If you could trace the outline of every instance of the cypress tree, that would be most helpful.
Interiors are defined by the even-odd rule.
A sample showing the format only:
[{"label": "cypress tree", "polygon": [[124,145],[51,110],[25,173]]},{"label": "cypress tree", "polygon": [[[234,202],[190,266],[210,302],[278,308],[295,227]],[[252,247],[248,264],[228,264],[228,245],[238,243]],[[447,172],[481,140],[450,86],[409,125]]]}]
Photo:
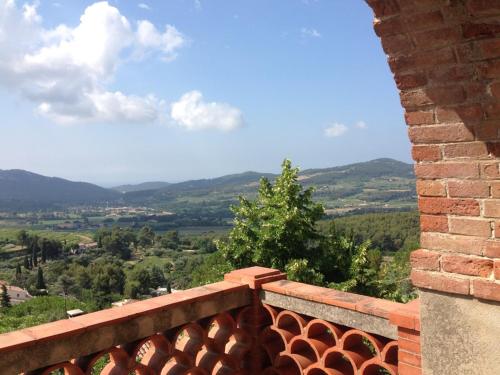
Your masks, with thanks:
[{"label": "cypress tree", "polygon": [[21,279],[22,273],[20,264],[17,264],[16,269],[16,271],[15,276],[17,281],[19,281]]},{"label": "cypress tree", "polygon": [[38,265],[37,252],[37,248],[35,244],[32,247],[32,262],[34,267],[37,267]]},{"label": "cypress tree", "polygon": [[26,270],[30,270],[30,266],[28,256],[25,256],[24,259],[24,267]]},{"label": "cypress tree", "polygon": [[41,267],[38,268],[37,279],[36,288],[39,289],[46,289],[46,285],[44,280],[43,271]]},{"label": "cypress tree", "polygon": [[0,301],[0,306],[4,308],[9,308],[13,305],[11,305],[10,297],[7,290],[6,286],[3,284],[2,283],[1,289],[2,293]]}]

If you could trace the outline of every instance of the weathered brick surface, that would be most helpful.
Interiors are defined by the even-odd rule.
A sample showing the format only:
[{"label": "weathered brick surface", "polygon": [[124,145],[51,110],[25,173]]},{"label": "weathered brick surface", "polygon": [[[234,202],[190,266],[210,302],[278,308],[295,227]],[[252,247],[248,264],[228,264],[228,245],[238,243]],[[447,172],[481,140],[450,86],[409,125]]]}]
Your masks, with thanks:
[{"label": "weathered brick surface", "polygon": [[473,276],[488,277],[491,275],[493,268],[493,261],[490,259],[468,256],[445,254],[441,260],[441,264],[442,270],[447,272]]},{"label": "weathered brick surface", "polygon": [[420,226],[422,232],[438,232],[447,233],[449,230],[448,223],[448,219],[446,216],[430,215],[426,215],[422,214],[420,217]]},{"label": "weathered brick surface", "polygon": [[417,250],[412,252],[411,257],[411,262],[412,268],[417,269],[426,270],[439,271],[440,265],[439,261],[441,253],[437,252],[431,251],[420,249],[422,250]]},{"label": "weathered brick surface", "polygon": [[490,189],[488,183],[484,181],[474,180],[449,180],[447,184],[450,197],[457,198],[485,198],[489,197],[490,193]]},{"label": "weathered brick surface", "polygon": [[444,181],[440,180],[418,180],[417,183],[417,192],[420,196],[437,197],[446,197],[446,185]]},{"label": "weathered brick surface", "polygon": [[449,222],[449,229],[450,233],[460,234],[467,235],[475,236],[490,237],[492,232],[491,227],[491,221],[482,219],[476,219],[457,217],[450,217]]},{"label": "weathered brick surface", "polygon": [[424,197],[420,197],[418,201],[420,212],[424,214],[450,214],[468,216],[479,216],[480,212],[480,207],[479,202],[473,199],[444,198]]},{"label": "weathered brick surface", "polygon": [[470,291],[470,280],[465,277],[460,277],[453,275],[443,273],[418,270],[413,269],[411,274],[411,278],[414,285],[421,288],[460,294],[468,295]]},{"label": "weathered brick surface", "polygon": [[[373,0],[368,2],[376,14],[375,30],[388,54],[388,63],[393,73],[405,114],[415,167],[421,217],[422,248],[432,250],[438,250],[448,254],[472,254],[476,256],[474,264],[489,264],[491,258],[499,257],[500,221],[500,22],[500,0],[466,0],[460,1],[438,0],[393,0],[389,2]],[[461,274],[469,280],[487,280],[483,271],[478,273],[459,262],[454,265],[449,257],[438,272]],[[414,267],[422,267],[415,257]],[[483,293],[481,299],[490,294]],[[479,257],[485,257],[481,263]]]}]

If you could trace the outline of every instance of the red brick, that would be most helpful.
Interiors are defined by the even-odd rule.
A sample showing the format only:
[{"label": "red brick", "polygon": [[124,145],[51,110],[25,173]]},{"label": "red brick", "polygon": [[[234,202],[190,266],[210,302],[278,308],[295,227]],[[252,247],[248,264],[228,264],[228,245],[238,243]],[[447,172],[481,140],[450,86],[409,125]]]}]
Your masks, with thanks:
[{"label": "red brick", "polygon": [[[455,66],[434,66],[428,73],[430,81],[445,84],[450,82],[469,81],[473,76],[474,72],[474,68],[469,65],[457,65]],[[486,66],[482,68],[486,71]]]},{"label": "red brick", "polygon": [[445,198],[423,197],[419,197],[418,201],[419,209],[422,214],[430,214],[439,215],[452,214],[466,216],[478,216],[480,213],[479,203],[472,199]]},{"label": "red brick", "polygon": [[479,158],[485,158],[489,156],[488,146],[483,142],[466,142],[468,143],[449,144],[444,146],[443,151],[444,158],[472,158],[470,159]]},{"label": "red brick", "polygon": [[[423,73],[410,73],[408,74],[399,74],[395,75],[395,79],[397,87],[401,90],[411,89],[423,86],[427,84],[427,76]],[[407,49],[411,48],[411,45],[408,46]]]},{"label": "red brick", "polygon": [[500,258],[500,241],[496,241],[492,240],[486,242],[485,250],[484,254],[488,257],[493,258]]},{"label": "red brick", "polygon": [[477,279],[472,281],[473,295],[478,298],[489,300],[500,301],[500,283],[492,281]]},{"label": "red brick", "polygon": [[420,226],[422,232],[437,232],[448,233],[448,219],[446,216],[424,215],[420,215]]},{"label": "red brick", "polygon": [[481,22],[473,23],[469,22],[462,25],[463,33],[464,38],[475,38],[494,37],[496,33],[500,33],[500,25],[495,23],[489,23]]},{"label": "red brick", "polygon": [[420,332],[412,329],[402,328],[403,327],[398,327],[398,337],[401,338],[419,343],[421,342]]},{"label": "red brick", "polygon": [[459,123],[457,124],[447,124],[427,126],[413,126],[408,129],[409,136],[411,141],[416,144],[423,143],[427,144],[430,143],[464,142],[474,140],[474,133],[465,125]]},{"label": "red brick", "polygon": [[478,125],[475,129],[476,136],[478,140],[496,140],[500,138],[500,128],[497,120],[489,120],[487,121],[483,121],[479,127]]},{"label": "red brick", "polygon": [[471,14],[475,16],[484,15],[496,15],[500,14],[500,0],[467,0],[467,8],[471,13]]},{"label": "red brick", "polygon": [[455,85],[437,87],[427,88],[426,91],[427,95],[431,98],[433,102],[439,105],[450,105],[459,104],[465,101],[466,95],[464,88],[458,84],[453,84]]},{"label": "red brick", "polygon": [[444,181],[432,180],[417,180],[416,186],[417,188],[417,194],[421,196],[442,197],[446,197],[446,189]]},{"label": "red brick", "polygon": [[403,350],[399,350],[398,353],[398,359],[399,363],[403,363],[408,364],[412,366],[419,367],[421,367],[421,355],[409,352]]},{"label": "red brick", "polygon": [[[428,125],[433,124],[435,123],[434,118],[434,111],[432,110],[428,110],[426,111],[406,111],[405,114],[405,119],[407,124],[411,126],[416,125]],[[398,79],[396,76],[396,80]]]},{"label": "red brick", "polygon": [[439,146],[417,145],[412,145],[412,156],[414,160],[418,162],[421,161],[437,161],[441,160],[441,152]]},{"label": "red brick", "polygon": [[481,198],[485,198],[489,197],[489,187],[487,183],[483,181],[476,181],[464,180],[462,181],[448,181],[448,192],[451,197]]},{"label": "red brick", "polygon": [[414,353],[420,353],[421,351],[421,347],[420,343],[402,338],[398,338],[398,346],[399,350],[403,350],[407,352]]},{"label": "red brick", "polygon": [[[420,12],[415,14],[411,14],[405,15],[405,21],[410,25],[412,29],[421,30],[428,28],[434,27],[438,27],[443,25],[443,16],[439,10],[428,12]],[[414,0],[412,4],[415,4]]]},{"label": "red brick", "polygon": [[441,291],[445,291],[449,293],[455,293],[464,295],[468,295],[470,291],[470,282],[468,278],[466,278],[434,272],[418,270],[412,270],[411,275],[411,279],[414,286],[422,288]]},{"label": "red brick", "polygon": [[464,256],[460,255],[454,255],[444,254],[441,259],[441,264],[442,270],[447,272],[460,274],[465,275],[473,276],[488,277],[491,275],[493,268],[493,261],[490,259]]},{"label": "red brick", "polygon": [[480,51],[483,58],[498,58],[499,55],[500,57],[500,40],[498,39],[489,39],[478,42],[479,51]]},{"label": "red brick", "polygon": [[500,178],[500,173],[499,164],[497,163],[484,163],[480,165],[481,177],[488,179],[496,179]]},{"label": "red brick", "polygon": [[487,217],[491,217],[500,218],[500,200],[486,200],[484,203],[484,216]]},{"label": "red brick", "polygon": [[500,280],[500,260],[495,260],[494,263],[494,276],[496,280]]},{"label": "red brick", "polygon": [[500,181],[493,181],[491,184],[491,197],[494,198],[500,198]]},{"label": "red brick", "polygon": [[427,95],[426,90],[422,89],[420,89],[413,91],[401,91],[400,94],[401,103],[404,108],[415,108],[432,105],[434,103],[432,99]]},{"label": "red brick", "polygon": [[407,53],[415,48],[410,40],[407,35],[403,34],[398,34],[396,35],[386,36],[381,39],[383,48],[386,54],[391,55],[389,54],[402,53]]},{"label": "red brick", "polygon": [[494,231],[494,237],[499,238],[500,238],[500,222],[498,219],[496,222],[495,220]]},{"label": "red brick", "polygon": [[489,237],[491,236],[491,223],[487,220],[466,218],[450,217],[449,222],[449,229],[450,233],[476,236]]},{"label": "red brick", "polygon": [[450,162],[448,163],[441,163],[423,164],[419,164],[415,165],[415,172],[417,177],[422,178],[479,178],[479,169],[477,164],[473,163],[466,163]]},{"label": "red brick", "polygon": [[421,241],[420,243],[423,248],[431,250],[442,250],[450,252],[477,255],[482,255],[486,245],[486,238],[467,236],[443,234],[444,233],[425,232],[421,232]]},{"label": "red brick", "polygon": [[471,121],[475,121],[480,120],[484,117],[484,113],[482,107],[477,104],[472,105],[467,105],[455,107],[438,107],[436,111],[437,120],[441,123],[455,123],[459,122],[470,123]]},{"label": "red brick", "polygon": [[398,364],[398,375],[422,375],[423,373],[421,368],[419,367],[412,366],[403,362],[402,362]]},{"label": "red brick", "polygon": [[404,25],[401,21],[401,18],[396,16],[391,18],[382,20],[378,19],[374,19],[374,29],[376,33],[379,37],[400,34],[404,33]]},{"label": "red brick", "polygon": [[479,67],[479,71],[481,74],[482,78],[496,78],[500,77],[500,59],[498,60],[494,60],[488,61],[483,64]]},{"label": "red brick", "polygon": [[396,1],[394,0],[367,0],[368,5],[371,7],[377,17],[382,17],[394,15],[398,13],[400,9]]},{"label": "red brick", "polygon": [[459,27],[444,27],[446,28],[437,29],[421,32],[414,34],[414,39],[418,48],[426,48],[426,49],[453,44],[462,38],[461,31]]},{"label": "red brick", "polygon": [[413,269],[430,270],[439,271],[439,263],[440,253],[421,249],[420,250],[416,250],[411,253],[411,265]]},{"label": "red brick", "polygon": [[422,68],[432,66],[442,66],[446,64],[451,64],[456,61],[454,51],[449,47],[437,50],[422,52],[396,57],[391,57],[388,61],[391,69],[394,73],[398,73],[418,68]]}]

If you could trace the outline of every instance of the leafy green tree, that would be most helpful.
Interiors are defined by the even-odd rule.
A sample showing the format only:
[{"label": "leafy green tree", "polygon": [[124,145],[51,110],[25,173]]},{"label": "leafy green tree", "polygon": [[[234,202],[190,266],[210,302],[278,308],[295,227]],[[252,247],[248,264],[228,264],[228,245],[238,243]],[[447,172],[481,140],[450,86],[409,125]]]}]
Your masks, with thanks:
[{"label": "leafy green tree", "polygon": [[266,178],[261,179],[257,199],[252,201],[243,197],[239,197],[239,205],[231,208],[235,216],[233,228],[226,242],[218,241],[217,246],[226,260],[235,268],[241,268],[253,265],[258,265],[285,270],[286,266],[291,260],[300,259],[310,260],[315,258],[317,249],[322,238],[316,228],[315,224],[324,214],[323,206],[312,201],[312,189],[304,190],[298,182],[298,168],[292,168],[290,160],[285,160],[282,165],[282,173],[276,180],[274,185]]},{"label": "leafy green tree", "polygon": [[151,287],[156,288],[161,287],[159,286],[164,286],[166,282],[166,279],[164,274],[160,267],[156,266],[153,266],[151,270],[150,275]]},{"label": "leafy green tree", "polygon": [[45,289],[46,289],[46,284],[44,278],[43,271],[41,267],[39,267],[37,272],[37,276],[36,287],[38,290]]},{"label": "leafy green tree", "polygon": [[101,240],[102,244],[102,248],[113,255],[125,260],[130,258],[131,254],[129,243],[126,237],[120,228],[114,228],[110,233],[103,236]]},{"label": "leafy green tree", "polygon": [[143,226],[140,231],[137,238],[139,245],[143,247],[148,247],[153,245],[155,237],[155,232],[148,226]]},{"label": "leafy green tree", "polygon": [[28,243],[29,237],[29,235],[27,231],[25,230],[20,230],[17,234],[16,236],[18,244],[25,248],[28,247],[29,241]]},{"label": "leafy green tree", "polygon": [[1,286],[2,296],[1,294],[0,305],[3,308],[8,308],[12,307],[11,302],[11,300],[6,287],[3,283]]}]

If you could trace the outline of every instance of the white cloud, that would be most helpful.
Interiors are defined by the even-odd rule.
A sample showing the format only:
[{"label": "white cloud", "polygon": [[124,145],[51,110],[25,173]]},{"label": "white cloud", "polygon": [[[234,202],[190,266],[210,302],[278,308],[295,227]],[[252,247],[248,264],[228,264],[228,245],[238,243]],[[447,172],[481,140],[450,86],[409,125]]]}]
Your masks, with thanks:
[{"label": "white cloud", "polygon": [[361,121],[358,121],[355,125],[356,128],[362,129],[366,129],[367,127],[367,125],[365,121],[359,120]]},{"label": "white cloud", "polygon": [[166,25],[163,33],[148,21],[140,20],[135,29],[119,10],[105,1],[95,3],[86,8],[77,27],[71,27],[63,24],[51,29],[42,28],[42,18],[37,12],[36,5],[25,5],[19,8],[14,0],[0,0],[0,84],[18,93],[36,104],[40,113],[60,123],[93,122],[151,122],[160,118],[165,106],[163,102],[151,95],[144,97],[128,95],[118,91],[109,91],[107,88],[120,64],[132,57],[139,59],[156,53],[164,60],[175,59],[178,49],[185,45],[186,39],[173,25]]},{"label": "white cloud", "polygon": [[153,24],[146,20],[140,20],[137,25],[137,40],[139,47],[137,52],[143,51],[161,51],[163,54],[162,59],[166,61],[171,61],[177,57],[177,50],[184,46],[187,43],[186,39],[174,26],[166,25],[164,33],[159,32]]},{"label": "white cloud", "polygon": [[144,3],[140,3],[139,2],[138,7],[145,10],[151,10],[151,8],[148,4]]},{"label": "white cloud", "polygon": [[302,27],[300,31],[301,31],[301,33],[302,37],[319,38],[323,37],[322,36],[320,32],[314,28],[312,28]]},{"label": "white cloud", "polygon": [[324,132],[325,136],[330,138],[333,137],[337,137],[341,136],[347,132],[348,131],[348,127],[346,125],[338,123],[333,124],[327,128],[326,128]]},{"label": "white cloud", "polygon": [[224,131],[230,131],[243,126],[244,123],[242,114],[240,110],[225,103],[207,102],[203,101],[203,95],[198,91],[192,91],[185,94],[176,102],[171,105],[171,117],[181,126],[189,130],[193,130],[216,129]]},{"label": "white cloud", "polygon": [[203,7],[201,1],[202,0],[194,0],[194,4],[195,8],[197,11],[201,11]]}]

